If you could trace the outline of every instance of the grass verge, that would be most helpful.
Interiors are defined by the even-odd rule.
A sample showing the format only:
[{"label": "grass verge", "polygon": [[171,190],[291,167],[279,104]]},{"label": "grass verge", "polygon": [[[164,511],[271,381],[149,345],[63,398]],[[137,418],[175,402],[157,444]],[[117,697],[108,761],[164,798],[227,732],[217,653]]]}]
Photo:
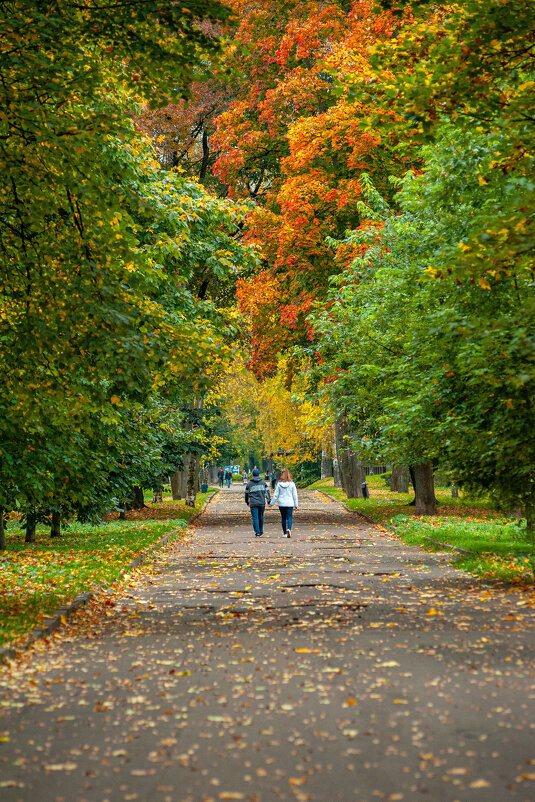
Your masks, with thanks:
[{"label": "grass verge", "polygon": [[452,550],[453,559],[458,567],[484,578],[516,584],[528,585],[535,583],[535,557],[533,543],[527,538],[525,522],[505,516],[492,509],[488,501],[476,501],[467,497],[451,498],[448,490],[437,488],[436,495],[439,505],[439,515],[435,517],[416,516],[412,507],[407,506],[414,495],[391,493],[380,476],[371,476],[367,478],[370,491],[370,499],[348,499],[342,489],[333,487],[333,479],[316,481],[309,489],[323,490],[347,505],[349,509],[366,514],[383,526],[392,527],[405,542],[431,550],[442,548],[428,539],[470,552],[472,556],[460,555]]},{"label": "grass verge", "polygon": [[156,505],[147,505],[146,509],[128,512],[127,521],[114,519],[100,525],[74,523],[62,530],[62,537],[51,539],[49,529],[43,526],[37,528],[35,544],[24,544],[24,533],[16,520],[7,526],[8,551],[0,552],[0,647],[21,637],[54,612],[57,607],[72,600],[79,593],[103,585],[109,585],[125,574],[130,563],[142,552],[165,535],[178,530],[179,534],[185,532],[187,521],[200,510],[210,493],[198,495],[194,509],[179,503]]}]

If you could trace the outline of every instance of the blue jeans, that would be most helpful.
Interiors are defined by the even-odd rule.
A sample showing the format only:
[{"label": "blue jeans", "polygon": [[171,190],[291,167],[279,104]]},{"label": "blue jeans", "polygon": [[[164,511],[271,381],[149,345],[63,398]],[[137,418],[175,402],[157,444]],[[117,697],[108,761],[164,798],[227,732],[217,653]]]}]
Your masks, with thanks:
[{"label": "blue jeans", "polygon": [[293,514],[293,507],[288,507],[280,506],[279,509],[281,517],[282,530],[285,535],[287,530],[291,530],[292,526]]},{"label": "blue jeans", "polygon": [[251,506],[250,509],[255,534],[263,534],[264,520],[264,515],[265,507],[261,506]]}]

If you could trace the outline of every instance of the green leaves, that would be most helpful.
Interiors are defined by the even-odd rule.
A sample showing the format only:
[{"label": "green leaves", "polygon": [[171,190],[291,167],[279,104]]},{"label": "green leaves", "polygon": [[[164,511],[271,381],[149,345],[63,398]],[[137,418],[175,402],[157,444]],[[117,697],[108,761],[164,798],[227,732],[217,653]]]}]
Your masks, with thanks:
[{"label": "green leaves", "polygon": [[[227,351],[225,307],[239,272],[250,269],[252,256],[234,239],[244,209],[211,197],[201,187],[162,170],[144,138],[134,132],[130,110],[138,98],[164,99],[164,91],[183,95],[205,51],[218,47],[215,37],[204,33],[199,19],[225,20],[229,11],[210,0],[187,0],[179,5],[136,0],[109,13],[109,4],[98,1],[85,8],[63,0],[5,8],[1,17],[0,156],[2,179],[0,186],[0,336],[3,391],[0,401],[0,505],[61,506],[66,512],[82,508],[91,515],[123,496],[134,479],[167,470],[170,460],[161,453],[169,444],[168,432],[176,430],[174,460],[179,461],[181,408],[190,404],[194,394],[204,392]],[[160,429],[160,417],[170,425]]]},{"label": "green leaves", "polygon": [[[339,411],[348,410],[360,437],[355,445],[362,455],[378,461],[409,463],[421,455],[446,464],[465,486],[489,492],[504,504],[531,506],[535,488],[531,469],[535,460],[532,435],[535,337],[535,309],[532,278],[525,253],[514,254],[506,221],[513,218],[518,176],[490,169],[496,151],[503,146],[503,139],[444,127],[437,143],[422,150],[426,165],[420,175],[406,174],[397,197],[401,213],[385,212],[371,193],[367,229],[350,235],[339,247],[342,251],[352,244],[360,254],[335,278],[327,305],[311,319],[320,341],[314,345],[324,360],[314,373],[323,378],[318,390]],[[503,239],[503,246],[491,237],[487,246],[484,236],[496,230]]]}]

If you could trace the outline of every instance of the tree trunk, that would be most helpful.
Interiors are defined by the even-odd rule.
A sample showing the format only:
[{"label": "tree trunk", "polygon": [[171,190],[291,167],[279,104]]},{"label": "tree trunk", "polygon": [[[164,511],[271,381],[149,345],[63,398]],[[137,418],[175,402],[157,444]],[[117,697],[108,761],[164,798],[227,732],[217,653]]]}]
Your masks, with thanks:
[{"label": "tree trunk", "polygon": [[123,501],[119,512],[119,520],[126,520],[126,503],[127,502]]},{"label": "tree trunk", "polygon": [[333,461],[330,457],[326,449],[322,449],[321,460],[321,479],[331,478],[333,475]]},{"label": "tree trunk", "polygon": [[202,146],[203,154],[200,171],[199,178],[199,183],[204,183],[207,173],[209,162],[210,151],[209,150],[208,134],[204,129],[202,137]]},{"label": "tree trunk", "polygon": [[400,465],[398,466],[394,466],[392,470],[391,485],[391,489],[393,492],[408,493],[409,479],[409,471],[407,466]]},{"label": "tree trunk", "polygon": [[[409,471],[410,479],[414,492],[416,493],[416,482],[414,468],[413,466],[409,465],[408,467]],[[415,506],[416,502],[416,501],[415,497],[413,500],[409,502],[409,506]]]},{"label": "tree trunk", "polygon": [[191,454],[183,455],[183,465],[181,470],[177,474],[177,493],[179,499],[185,499],[187,494],[187,485],[191,460]]},{"label": "tree trunk", "polygon": [[163,501],[163,489],[164,488],[160,487],[158,488],[154,488],[153,491],[153,496],[152,503],[162,503]]},{"label": "tree trunk", "polygon": [[340,416],[336,421],[335,432],[338,460],[342,486],[348,498],[363,498],[363,493],[362,484],[365,478],[364,470],[361,462],[356,453],[348,446],[347,441],[350,432],[347,420],[344,416]]},{"label": "tree trunk", "polygon": [[130,504],[130,509],[142,509],[145,507],[144,498],[143,488],[138,485],[132,488],[132,492],[133,496],[132,500]]},{"label": "tree trunk", "polygon": [[451,483],[451,495],[453,498],[457,498],[459,497],[459,493],[458,489],[453,481]]},{"label": "tree trunk", "polygon": [[35,543],[36,537],[36,522],[37,516],[35,512],[28,511],[26,518],[25,539],[25,543]]},{"label": "tree trunk", "polygon": [[52,538],[61,536],[61,513],[57,510],[53,510],[51,514],[51,528],[50,537]]},{"label": "tree trunk", "polygon": [[171,489],[173,502],[180,500],[179,489],[179,471],[177,470],[171,475],[170,480]]},{"label": "tree trunk", "polygon": [[437,504],[434,492],[434,486],[433,467],[431,462],[420,464],[412,467],[414,473],[415,505],[415,510],[417,515],[437,515]]},{"label": "tree trunk", "polygon": [[342,487],[340,472],[338,459],[334,458],[333,461],[333,469],[334,487]]},{"label": "tree trunk", "polygon": [[217,464],[218,463],[212,462],[209,467],[208,476],[208,484],[215,486],[218,484],[218,478],[217,473],[218,469]]},{"label": "tree trunk", "polygon": [[3,551],[7,550],[7,543],[5,531],[4,514],[4,509],[0,507],[0,551]]},{"label": "tree trunk", "polygon": [[198,459],[197,455],[190,454],[188,475],[187,476],[186,498],[185,502],[187,506],[194,507],[196,498],[196,479]]}]

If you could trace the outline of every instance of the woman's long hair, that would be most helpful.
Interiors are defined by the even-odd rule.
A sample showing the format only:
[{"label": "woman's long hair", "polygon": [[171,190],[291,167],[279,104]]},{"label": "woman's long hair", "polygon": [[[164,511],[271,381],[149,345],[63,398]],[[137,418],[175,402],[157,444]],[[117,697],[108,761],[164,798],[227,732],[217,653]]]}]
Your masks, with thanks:
[{"label": "woman's long hair", "polygon": [[291,482],[292,480],[292,476],[290,472],[287,468],[283,468],[281,472],[281,481],[286,481]]}]

